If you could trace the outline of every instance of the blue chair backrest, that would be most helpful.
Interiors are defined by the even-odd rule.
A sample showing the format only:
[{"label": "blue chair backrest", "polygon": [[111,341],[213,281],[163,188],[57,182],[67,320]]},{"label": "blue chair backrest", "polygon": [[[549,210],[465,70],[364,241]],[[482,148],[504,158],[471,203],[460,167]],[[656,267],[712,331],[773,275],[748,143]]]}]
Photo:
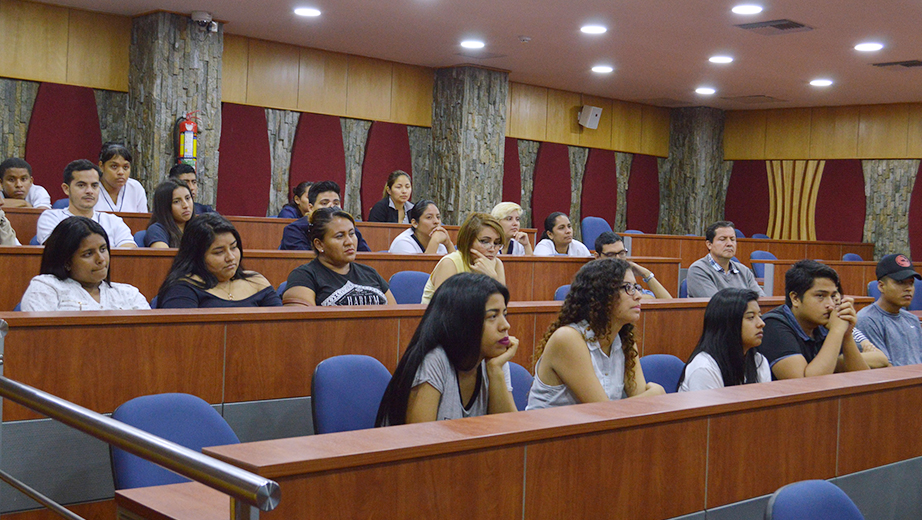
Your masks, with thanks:
[{"label": "blue chair backrest", "polygon": [[524,411],[527,404],[528,395],[533,382],[533,376],[522,366],[514,362],[509,362],[510,373],[513,390],[513,396],[516,406],[519,411]]},{"label": "blue chair backrest", "polygon": [[52,205],[52,209],[64,209],[68,207],[69,205],[69,199],[65,198],[63,199],[59,199],[53,202]]},{"label": "blue chair backrest", "polygon": [[554,296],[554,301],[563,301],[566,297],[569,292],[570,288],[570,284],[566,284],[561,286],[556,289]]},{"label": "blue chair backrest", "polygon": [[33,236],[30,240],[29,245],[37,246],[42,244],[38,241],[37,236]]},{"label": "blue chair backrest", "polygon": [[681,282],[679,292],[679,298],[688,298],[687,281],[687,279],[685,279]]},{"label": "blue chair backrest", "polygon": [[150,301],[150,305],[151,309],[155,309],[157,308],[158,300],[158,296],[154,296]]},{"label": "blue chair backrest", "polygon": [[646,382],[654,382],[661,385],[667,393],[675,393],[677,390],[678,382],[685,364],[682,360],[675,356],[667,354],[653,354],[640,357],[641,366]]},{"label": "blue chair backrest", "polygon": [[645,233],[639,230],[626,230],[622,233],[629,234],[643,234]]},{"label": "blue chair backrest", "polygon": [[786,485],[777,490],[768,501],[764,518],[768,520],[864,520],[864,516],[849,497],[837,486],[825,480],[807,480]]},{"label": "blue chair backrest", "polygon": [[135,242],[138,247],[145,247],[144,241],[148,230],[141,230],[136,232],[133,237]]},{"label": "blue chair backrest", "polygon": [[922,310],[922,280],[915,279],[914,282],[914,286],[915,292],[913,298],[911,302],[908,310],[913,311]]},{"label": "blue chair backrest", "polygon": [[859,255],[855,253],[847,253],[843,255],[842,260],[845,261],[863,261],[863,258]]},{"label": "blue chair backrest", "polygon": [[868,282],[867,291],[867,296],[874,298],[876,301],[880,296],[880,292],[878,286],[878,280],[873,280]]},{"label": "blue chair backrest", "polygon": [[[756,250],[750,254],[750,261],[755,260],[777,260],[777,257],[768,251]],[[751,263],[754,275],[758,278],[764,278],[765,272],[765,264],[755,263]]]},{"label": "blue chair backrest", "polygon": [[287,280],[280,283],[277,289],[277,293],[280,299],[283,295],[287,288]]},{"label": "blue chair backrest", "polygon": [[734,228],[735,234],[737,238],[746,238],[746,236],[743,232],[738,229]]},{"label": "blue chair backrest", "polygon": [[369,356],[361,355],[342,355],[326,359],[317,365],[313,375],[311,389],[311,399],[314,433],[319,434],[373,428],[382,396],[391,378],[390,372],[380,361]]},{"label": "blue chair backrest", "polygon": [[13,310],[15,312],[20,312],[22,311],[21,306],[21,302],[20,302],[16,304]]},{"label": "blue chair backrest", "polygon": [[597,217],[589,216],[582,219],[581,228],[581,233],[582,241],[588,248],[593,249],[596,240],[598,236],[605,232],[611,232],[612,230],[611,226],[604,219]]},{"label": "blue chair backrest", "polygon": [[414,271],[402,271],[394,274],[389,281],[390,290],[398,304],[417,304],[421,303],[422,298],[425,286],[430,277],[429,273]]},{"label": "blue chair backrest", "polygon": [[772,239],[767,234],[759,233],[754,233],[751,238],[756,239]]},{"label": "blue chair backrest", "polygon": [[[239,443],[239,439],[221,415],[204,400],[190,394],[169,393],[138,397],[123,404],[113,412],[112,418],[196,451],[206,447]],[[184,482],[189,480],[157,465],[116,448],[110,448],[115,489],[126,489]]]}]

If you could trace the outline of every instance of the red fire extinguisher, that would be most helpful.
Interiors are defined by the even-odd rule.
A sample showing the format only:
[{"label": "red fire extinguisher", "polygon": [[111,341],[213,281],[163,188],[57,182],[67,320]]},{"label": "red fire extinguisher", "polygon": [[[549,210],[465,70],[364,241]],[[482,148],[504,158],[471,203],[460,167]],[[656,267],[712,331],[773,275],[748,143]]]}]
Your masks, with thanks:
[{"label": "red fire extinguisher", "polygon": [[198,118],[193,115],[201,111],[196,110],[188,113],[177,119],[174,129],[176,140],[176,147],[177,163],[182,163],[187,164],[195,168],[197,160],[197,141],[198,127],[197,122]]}]

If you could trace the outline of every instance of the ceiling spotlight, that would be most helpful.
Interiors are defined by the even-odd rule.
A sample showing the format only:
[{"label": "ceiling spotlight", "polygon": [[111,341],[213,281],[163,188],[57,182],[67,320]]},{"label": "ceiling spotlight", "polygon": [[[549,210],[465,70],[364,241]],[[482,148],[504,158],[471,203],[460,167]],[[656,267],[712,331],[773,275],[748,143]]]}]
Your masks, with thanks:
[{"label": "ceiling spotlight", "polygon": [[713,56],[709,58],[710,62],[718,64],[725,64],[733,62],[733,58],[729,56]]},{"label": "ceiling spotlight", "polygon": [[296,15],[306,17],[316,17],[321,15],[321,11],[317,9],[313,8],[297,8],[293,11]]},{"label": "ceiling spotlight", "polygon": [[872,52],[881,50],[884,46],[883,44],[874,42],[868,42],[864,43],[860,43],[853,48],[858,51],[867,52]]},{"label": "ceiling spotlight", "polygon": [[741,4],[743,5],[738,5],[732,8],[731,11],[736,14],[747,15],[752,15],[761,13],[763,9],[760,5],[746,4]]},{"label": "ceiling spotlight", "polygon": [[614,71],[613,67],[604,65],[599,65],[592,67],[591,71],[598,73],[610,73]]},{"label": "ceiling spotlight", "polygon": [[586,25],[580,28],[581,32],[588,34],[602,34],[607,32],[607,28],[603,26],[599,25]]},{"label": "ceiling spotlight", "polygon": [[459,43],[462,47],[470,49],[480,49],[485,47],[485,43],[481,41],[475,40],[466,40]]},{"label": "ceiling spotlight", "polygon": [[716,93],[716,91],[714,88],[706,87],[700,87],[695,90],[696,94],[705,95],[712,95]]},{"label": "ceiling spotlight", "polygon": [[833,81],[828,79],[816,79],[811,81],[810,80],[810,85],[818,87],[825,87],[833,85]]}]

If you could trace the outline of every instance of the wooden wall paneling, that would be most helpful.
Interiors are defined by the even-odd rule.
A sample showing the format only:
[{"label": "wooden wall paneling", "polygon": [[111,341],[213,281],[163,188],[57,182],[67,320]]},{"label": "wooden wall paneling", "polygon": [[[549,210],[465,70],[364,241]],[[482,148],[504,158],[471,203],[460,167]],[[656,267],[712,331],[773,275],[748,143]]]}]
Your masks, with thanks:
[{"label": "wooden wall paneling", "polygon": [[909,104],[889,104],[887,105],[866,105],[860,107],[858,154],[862,159],[874,159],[907,158],[909,126]]},{"label": "wooden wall paneling", "polygon": [[145,250],[136,251],[128,249],[114,249],[111,254],[110,267],[110,274],[112,282],[127,283],[133,285],[149,300],[156,296],[171,267],[176,250],[160,250],[164,252]]},{"label": "wooden wall paneling", "polygon": [[69,14],[67,64],[66,83],[123,92],[128,92],[129,53],[132,21],[129,17],[72,9]]},{"label": "wooden wall paneling", "polygon": [[598,127],[596,130],[580,127],[579,140],[579,145],[585,147],[600,149],[609,149],[611,146],[611,137],[613,116],[612,111],[613,103],[611,99],[586,95],[582,95],[579,104],[600,107],[602,111]]},{"label": "wooden wall paneling", "polygon": [[546,141],[546,133],[548,94],[548,88],[510,82],[508,130],[507,137],[511,137],[536,141]]},{"label": "wooden wall paneling", "polygon": [[641,151],[642,135],[642,105],[622,101],[614,100],[612,104],[612,136],[611,149],[624,152],[637,153]]},{"label": "wooden wall paneling", "polygon": [[510,326],[509,334],[517,338],[520,342],[512,361],[526,368],[529,372],[533,372],[532,367],[532,363],[534,352],[534,347],[536,342],[535,319],[535,314],[529,313],[530,314],[509,313],[507,316]]},{"label": "wooden wall paneling", "polygon": [[842,244],[831,242],[809,242],[805,244],[805,251],[804,258],[815,259],[836,260],[840,260],[843,254],[842,249]]},{"label": "wooden wall paneling", "polygon": [[356,118],[381,121],[391,121],[392,79],[393,64],[386,61],[350,55],[348,59],[347,93],[346,116]]},{"label": "wooden wall paneling", "polygon": [[507,258],[503,258],[503,260],[506,281],[505,283],[510,292],[510,301],[533,301],[537,297],[543,300],[553,300],[553,291],[546,297],[541,293],[536,293],[534,285],[535,281],[535,268],[533,263],[526,263],[511,261]]},{"label": "wooden wall paneling", "polygon": [[703,237],[685,237],[669,235],[658,235],[647,234],[643,235],[631,235],[631,246],[629,252],[630,257],[659,257],[680,258],[681,266],[687,268],[695,261],[703,257],[707,252],[706,245]]},{"label": "wooden wall paneling", "polygon": [[572,145],[579,145],[581,129],[577,121],[581,102],[580,95],[576,93],[552,89],[548,89],[547,100],[546,127],[546,141]]},{"label": "wooden wall paneling", "polygon": [[642,127],[641,148],[640,153],[660,157],[667,157],[669,153],[669,143],[671,130],[671,117],[670,109],[646,105],[642,105]]},{"label": "wooden wall paneling", "polygon": [[20,302],[23,295],[30,282],[32,276],[40,274],[41,257],[43,248],[26,246],[11,246],[9,247],[0,247],[0,255],[4,272],[13,273],[22,273],[22,276],[10,276],[5,280],[3,289],[0,293],[0,311],[12,311],[16,304]]},{"label": "wooden wall paneling", "polygon": [[61,83],[67,83],[68,20],[70,10],[66,8],[19,0],[0,0],[0,55],[0,76],[38,81]]},{"label": "wooden wall paneling", "polygon": [[767,118],[766,111],[760,110],[750,111],[727,111],[725,115],[724,138],[724,160],[759,160],[766,159],[766,132]]},{"label": "wooden wall paneling", "polygon": [[[693,308],[656,308],[646,309],[641,313],[644,318],[642,330],[637,333],[638,351],[639,355],[662,354],[671,354],[686,362],[694,348],[703,328],[703,318],[704,306]],[[683,340],[677,340],[678,333],[682,336]]]},{"label": "wooden wall paneling", "polygon": [[812,160],[807,162],[806,167],[808,175],[807,186],[805,186],[804,195],[806,199],[803,203],[801,218],[801,231],[798,238],[802,240],[816,240],[816,208],[819,189],[825,165],[825,160]]},{"label": "wooden wall paneling", "polygon": [[[772,409],[728,414],[711,418],[708,437],[707,508],[739,501],[771,493],[785,484],[805,479],[828,479],[836,476],[837,424],[838,402],[834,399],[776,407]],[[745,458],[746,464],[740,464],[741,457]]]},{"label": "wooden wall paneling", "polygon": [[300,48],[299,64],[298,97],[298,110],[315,113],[343,116],[347,114],[347,99],[348,55],[306,48]]},{"label": "wooden wall paneling", "polygon": [[[116,505],[113,499],[79,504],[69,504],[65,507],[73,512],[84,518],[116,518]],[[58,520],[62,517],[48,509],[38,509],[34,510],[12,513],[3,513],[4,520]],[[223,502],[227,502],[226,495],[222,495]]]},{"label": "wooden wall paneling", "polygon": [[[5,215],[21,243],[27,244],[31,238],[36,235],[37,221],[40,215],[45,210],[38,208],[4,208]],[[53,200],[58,197],[52,195]]]},{"label": "wooden wall paneling", "polygon": [[554,293],[559,286],[571,283],[572,280],[576,273],[584,264],[593,259],[590,257],[575,262],[571,261],[567,262],[543,262],[530,264],[533,270],[532,297],[532,301],[544,301],[553,300]]},{"label": "wooden wall paneling", "polygon": [[844,106],[842,107],[816,107],[811,109],[810,128],[810,146],[809,159],[841,159],[858,158],[858,144],[859,106]]},{"label": "wooden wall paneling", "polygon": [[401,317],[399,321],[398,349],[397,354],[393,363],[395,367],[401,357],[410,344],[412,338],[421,321],[421,313],[420,316],[405,317]]},{"label": "wooden wall paneling", "polygon": [[[922,416],[916,412],[922,407],[922,394],[917,386],[905,388],[841,397],[840,419],[838,475],[844,475],[916,457],[922,455],[922,437],[915,435],[901,435],[895,438],[893,432],[918,432],[922,427]],[[873,439],[874,449],[869,449],[868,445],[869,439]]]},{"label": "wooden wall paneling", "polygon": [[922,103],[914,103],[909,105],[909,122],[908,143],[907,156],[910,158],[918,158],[922,157]]},{"label": "wooden wall paneling", "polygon": [[432,69],[423,67],[394,63],[392,73],[392,100],[391,113],[392,121],[398,123],[417,126],[430,127],[432,123],[432,116],[434,73]]},{"label": "wooden wall paneling", "polygon": [[300,59],[300,49],[295,46],[250,38],[248,47],[247,92],[247,104],[287,110],[298,110],[298,90]]},{"label": "wooden wall paneling", "polygon": [[222,57],[222,101],[232,103],[247,104],[247,84],[248,72],[249,38],[225,33],[224,38],[224,47]]},{"label": "wooden wall paneling", "polygon": [[807,108],[771,110],[766,111],[765,153],[767,158],[776,159],[804,159],[809,156],[811,123],[811,109]]}]

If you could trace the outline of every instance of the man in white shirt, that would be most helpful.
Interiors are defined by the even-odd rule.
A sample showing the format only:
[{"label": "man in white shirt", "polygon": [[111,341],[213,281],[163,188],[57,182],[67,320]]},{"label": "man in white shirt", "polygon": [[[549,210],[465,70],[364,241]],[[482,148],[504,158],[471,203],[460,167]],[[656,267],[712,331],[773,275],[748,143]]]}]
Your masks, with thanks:
[{"label": "man in white shirt", "polygon": [[0,163],[0,198],[5,199],[5,206],[9,208],[20,207],[29,207],[51,209],[51,202],[49,194],[43,187],[33,184],[32,167],[23,159],[13,157]]},{"label": "man in white shirt", "polygon": [[98,200],[101,183],[101,170],[90,161],[81,159],[70,163],[65,167],[62,188],[69,200],[69,206],[65,209],[50,209],[43,212],[38,219],[36,237],[40,244],[44,244],[50,234],[60,222],[72,216],[83,216],[98,222],[106,232],[112,247],[136,248],[131,231],[121,218],[109,213],[98,212],[93,209]]}]

